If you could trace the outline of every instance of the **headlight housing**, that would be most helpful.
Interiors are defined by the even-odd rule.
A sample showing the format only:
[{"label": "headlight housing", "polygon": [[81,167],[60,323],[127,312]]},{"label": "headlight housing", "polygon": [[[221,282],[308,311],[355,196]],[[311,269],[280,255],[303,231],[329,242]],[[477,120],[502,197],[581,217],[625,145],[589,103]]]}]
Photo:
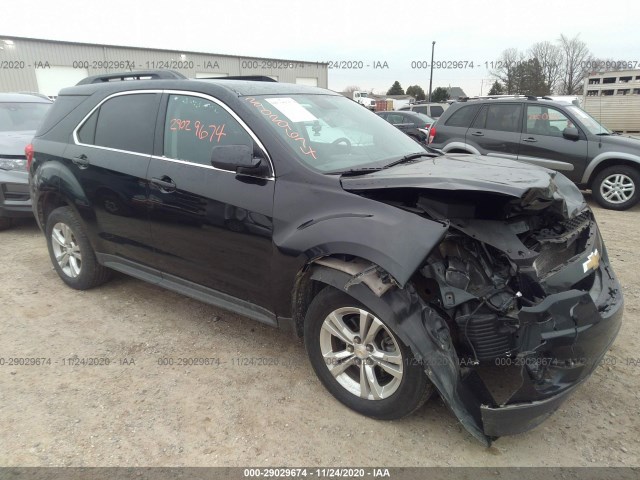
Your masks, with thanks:
[{"label": "headlight housing", "polygon": [[18,170],[25,171],[27,166],[27,162],[26,158],[0,158],[0,169],[5,171]]}]

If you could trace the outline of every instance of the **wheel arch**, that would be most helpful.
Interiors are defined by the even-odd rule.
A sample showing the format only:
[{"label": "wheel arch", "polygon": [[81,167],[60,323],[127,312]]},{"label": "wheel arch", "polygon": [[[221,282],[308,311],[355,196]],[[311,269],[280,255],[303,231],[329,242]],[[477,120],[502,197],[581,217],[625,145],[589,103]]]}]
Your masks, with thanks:
[{"label": "wheel arch", "polygon": [[410,282],[406,287],[389,289],[382,296],[377,296],[364,282],[345,287],[351,283],[352,277],[347,273],[326,266],[311,263],[304,275],[307,281],[314,282],[322,288],[332,287],[347,293],[356,300],[370,308],[411,350],[416,360],[421,363],[428,378],[435,386],[445,402],[471,434],[488,447],[492,440],[483,433],[479,407],[482,401],[464,384],[460,373],[459,362],[446,321],[434,310],[424,303]]},{"label": "wheel arch", "polygon": [[583,175],[581,183],[591,188],[593,181],[598,174],[604,169],[612,166],[621,165],[629,166],[640,171],[640,156],[631,154],[621,153],[607,153],[599,155],[592,160],[587,167]]},{"label": "wheel arch", "polygon": [[595,179],[603,170],[607,168],[621,165],[630,167],[636,169],[640,174],[640,161],[636,161],[627,159],[622,159],[617,157],[603,160],[594,168],[590,175],[586,184],[590,188],[592,188],[592,184]]}]

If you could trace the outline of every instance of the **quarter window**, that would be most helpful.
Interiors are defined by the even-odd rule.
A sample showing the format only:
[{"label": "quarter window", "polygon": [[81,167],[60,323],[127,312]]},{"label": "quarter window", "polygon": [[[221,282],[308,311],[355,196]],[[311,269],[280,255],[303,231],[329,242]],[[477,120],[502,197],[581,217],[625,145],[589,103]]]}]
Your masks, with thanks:
[{"label": "quarter window", "polygon": [[160,94],[130,94],[115,97],[108,100],[88,119],[78,132],[79,140],[84,143],[137,153],[152,154],[154,132]]},{"label": "quarter window", "polygon": [[476,114],[479,108],[479,105],[470,105],[461,108],[452,114],[451,116],[445,123],[446,126],[461,127],[468,128]]},{"label": "quarter window", "polygon": [[231,145],[246,145],[253,149],[253,141],[248,133],[233,117],[230,113],[217,103],[203,98],[185,95],[171,95],[168,100],[168,104],[164,132],[164,157],[183,160],[204,165],[210,165],[211,153],[214,146]]}]

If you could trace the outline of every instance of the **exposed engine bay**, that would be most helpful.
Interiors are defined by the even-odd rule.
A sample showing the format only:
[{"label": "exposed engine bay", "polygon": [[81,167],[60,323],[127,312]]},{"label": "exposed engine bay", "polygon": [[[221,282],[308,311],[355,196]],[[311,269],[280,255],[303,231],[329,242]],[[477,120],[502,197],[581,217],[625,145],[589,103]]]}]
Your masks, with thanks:
[{"label": "exposed engine bay", "polygon": [[[592,372],[618,331],[622,313],[622,294],[612,271],[593,214],[583,201],[571,204],[562,196],[534,190],[519,198],[492,192],[384,188],[368,190],[359,194],[446,225],[446,233],[411,278],[411,284],[423,302],[422,323],[431,339],[429,347],[416,346],[413,353],[427,364],[425,369],[446,402],[472,434],[486,443],[499,436],[522,432],[539,424],[559,407],[566,395]],[[495,383],[490,379],[496,368],[500,369]],[[435,344],[440,352],[428,351]]]}]

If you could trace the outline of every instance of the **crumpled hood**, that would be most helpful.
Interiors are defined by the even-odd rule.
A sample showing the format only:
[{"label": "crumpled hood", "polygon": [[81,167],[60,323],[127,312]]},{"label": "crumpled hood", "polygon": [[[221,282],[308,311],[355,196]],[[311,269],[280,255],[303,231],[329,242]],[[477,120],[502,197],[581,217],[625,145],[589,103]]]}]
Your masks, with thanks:
[{"label": "crumpled hood", "polygon": [[562,174],[548,169],[515,161],[486,156],[459,154],[450,154],[438,157],[421,159],[372,173],[356,176],[342,176],[341,181],[342,187],[348,191],[357,191],[395,188],[415,188],[433,190],[462,191],[479,191],[500,194],[522,199],[524,206],[542,202],[549,203],[555,201],[561,202],[566,216],[573,217],[578,210],[582,210],[585,204],[583,196],[576,186]]},{"label": "crumpled hood", "polygon": [[35,131],[13,131],[9,132],[3,130],[0,134],[0,156],[6,155],[7,156],[25,156],[24,148],[31,142],[35,134]]}]

